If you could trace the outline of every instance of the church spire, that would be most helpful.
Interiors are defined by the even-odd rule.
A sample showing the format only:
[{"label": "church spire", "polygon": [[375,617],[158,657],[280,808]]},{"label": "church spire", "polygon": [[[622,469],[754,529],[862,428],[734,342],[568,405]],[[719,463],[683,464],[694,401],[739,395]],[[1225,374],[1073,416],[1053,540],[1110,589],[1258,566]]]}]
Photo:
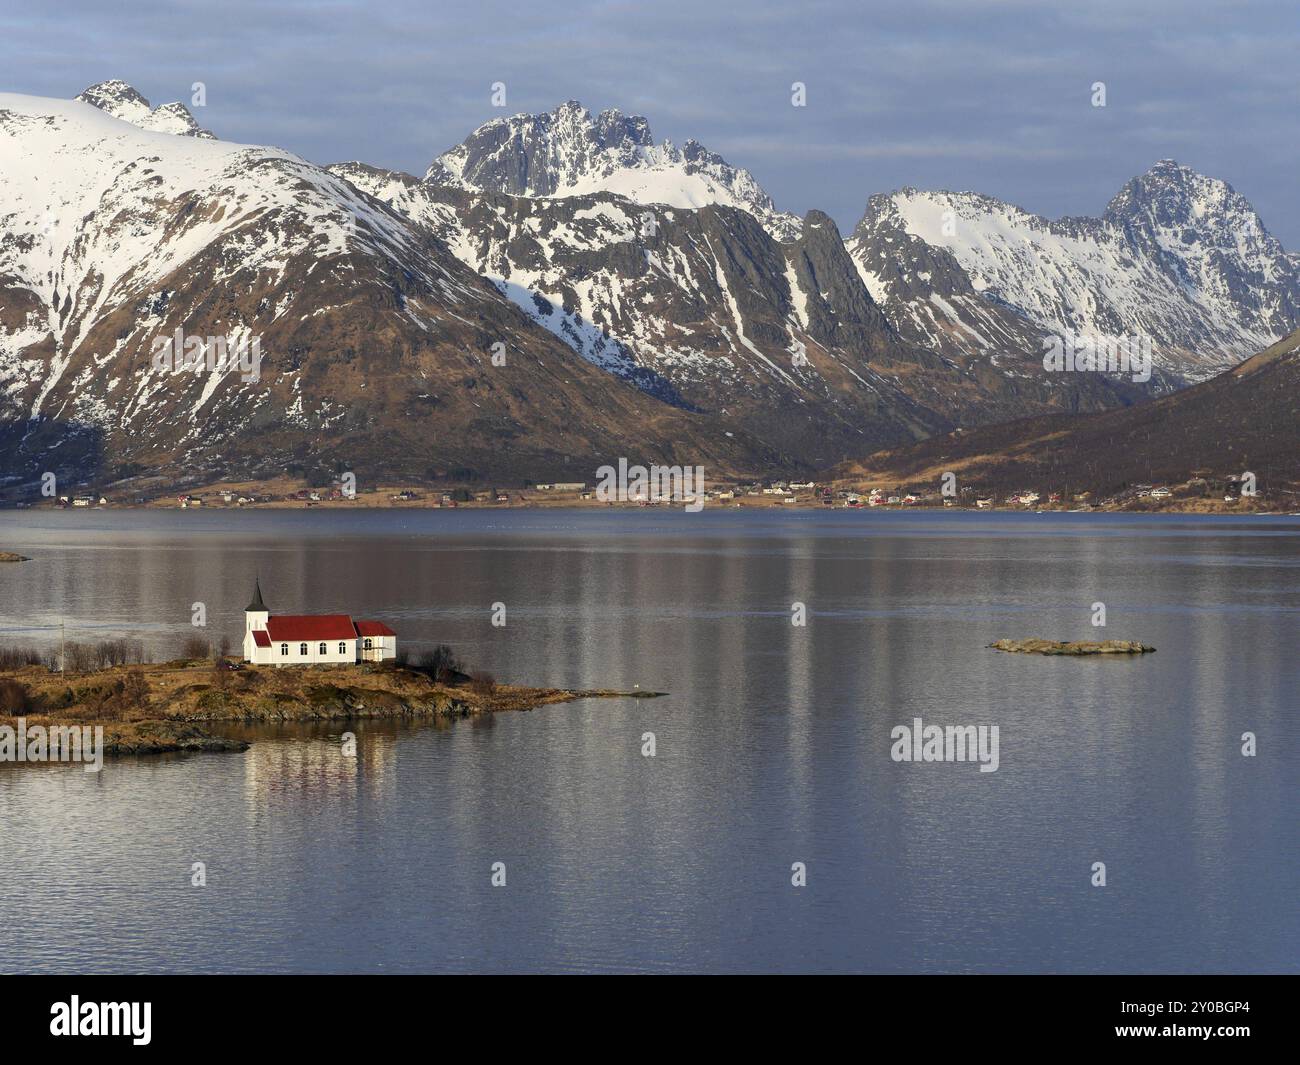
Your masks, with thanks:
[{"label": "church spire", "polygon": [[252,601],[246,608],[246,612],[268,612],[263,600],[260,588],[260,579],[255,578],[255,593]]}]

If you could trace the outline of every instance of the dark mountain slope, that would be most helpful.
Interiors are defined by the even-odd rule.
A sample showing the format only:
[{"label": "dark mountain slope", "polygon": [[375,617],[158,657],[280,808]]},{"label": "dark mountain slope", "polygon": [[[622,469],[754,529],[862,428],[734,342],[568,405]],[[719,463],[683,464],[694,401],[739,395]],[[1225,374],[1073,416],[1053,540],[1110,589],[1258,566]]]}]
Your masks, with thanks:
[{"label": "dark mountain slope", "polygon": [[930,439],[918,445],[881,454],[839,471],[848,476],[936,484],[944,471],[956,472],[960,482],[979,485],[989,491],[1025,487],[1105,497],[1135,484],[1182,483],[1196,476],[1221,482],[1251,471],[1266,499],[1289,501],[1300,486],[1300,334],[1299,330],[1232,369],[1208,381],[1144,405],[1099,414],[1032,418]]}]

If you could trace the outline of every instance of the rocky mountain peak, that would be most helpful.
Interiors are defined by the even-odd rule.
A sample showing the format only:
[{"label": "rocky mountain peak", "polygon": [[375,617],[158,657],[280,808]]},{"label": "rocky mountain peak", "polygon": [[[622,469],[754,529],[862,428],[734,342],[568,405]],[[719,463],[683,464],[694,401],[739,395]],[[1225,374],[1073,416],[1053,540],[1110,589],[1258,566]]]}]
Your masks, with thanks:
[{"label": "rocky mountain peak", "polygon": [[81,101],[88,103],[114,116],[130,121],[129,115],[135,115],[152,110],[149,102],[144,96],[124,81],[113,79],[90,86],[75,98]]},{"label": "rocky mountain peak", "polygon": [[617,109],[603,110],[595,121],[594,129],[598,142],[605,148],[627,145],[647,147],[654,143],[648,120],[641,116],[627,116]]},{"label": "rocky mountain peak", "polygon": [[738,207],[752,213],[778,240],[789,241],[798,236],[798,217],[776,211],[771,199],[748,171],[734,166],[693,139],[680,149],[668,141],[656,144],[647,118],[609,108],[594,117],[579,101],[568,100],[549,112],[516,115],[489,121],[433,162],[425,176],[429,183],[527,197],[570,197],[610,191],[640,204],[693,208],[715,203]]},{"label": "rocky mountain peak", "polygon": [[90,86],[75,98],[114,117],[150,131],[215,140],[213,133],[200,127],[189,110],[181,102],[173,102],[153,108],[148,100],[132,86],[121,80],[113,79]]},{"label": "rocky mountain peak", "polygon": [[[1151,235],[1162,230],[1176,232],[1179,240],[1189,244],[1199,238],[1217,242],[1227,235],[1234,244],[1239,240],[1276,245],[1249,201],[1225,181],[1202,174],[1171,159],[1162,159],[1144,173],[1129,180],[1111,201],[1103,217],[1107,222]],[[1274,255],[1282,250],[1278,246],[1269,248]]]},{"label": "rocky mountain peak", "polygon": [[1223,204],[1238,195],[1226,182],[1208,177],[1171,159],[1162,159],[1143,173],[1135,176],[1126,182],[1109,204],[1104,216],[1109,220],[1120,223],[1133,217],[1147,214],[1152,206],[1157,204],[1183,221],[1189,219],[1194,201],[1214,199]]}]

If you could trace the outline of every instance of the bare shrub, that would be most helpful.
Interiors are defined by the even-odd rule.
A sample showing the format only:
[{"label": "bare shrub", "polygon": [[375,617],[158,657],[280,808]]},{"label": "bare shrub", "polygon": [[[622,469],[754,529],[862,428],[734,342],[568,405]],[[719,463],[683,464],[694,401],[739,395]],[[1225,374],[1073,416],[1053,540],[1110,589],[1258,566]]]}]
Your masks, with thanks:
[{"label": "bare shrub", "polygon": [[462,665],[448,645],[438,645],[432,650],[421,654],[417,668],[439,683],[452,683],[458,674],[463,672]]},{"label": "bare shrub", "polygon": [[96,668],[96,656],[94,647],[89,644],[74,641],[66,643],[65,650],[65,668],[74,672],[89,672]]},{"label": "bare shrub", "polygon": [[131,669],[126,672],[122,682],[121,698],[125,706],[132,709],[144,709],[148,703],[150,692],[149,684],[142,670],[138,669]]},{"label": "bare shrub", "polygon": [[115,698],[121,692],[122,682],[97,684],[84,689],[79,689],[76,694],[77,702],[81,705],[77,716],[86,719],[94,719],[113,715]]},{"label": "bare shrub", "polygon": [[130,641],[124,638],[101,641],[94,645],[94,655],[96,667],[101,669],[107,667],[124,665],[128,660],[130,649]]},{"label": "bare shrub", "polygon": [[44,656],[38,650],[28,647],[2,647],[0,651],[0,669],[18,669],[31,665],[41,665]]},{"label": "bare shrub", "polygon": [[16,716],[24,714],[33,708],[34,701],[27,686],[11,678],[0,679],[0,715]]},{"label": "bare shrub", "polygon": [[209,658],[211,651],[210,641],[206,638],[197,634],[193,634],[183,639],[181,651],[181,657],[188,660],[197,660]]}]

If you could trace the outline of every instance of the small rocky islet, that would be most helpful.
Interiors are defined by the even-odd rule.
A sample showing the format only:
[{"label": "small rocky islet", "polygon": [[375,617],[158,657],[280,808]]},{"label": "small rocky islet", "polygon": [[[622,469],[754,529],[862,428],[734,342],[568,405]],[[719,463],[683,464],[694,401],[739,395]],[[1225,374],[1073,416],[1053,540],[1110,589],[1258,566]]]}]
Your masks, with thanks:
[{"label": "small rocky islet", "polygon": [[1106,655],[1139,655],[1156,652],[1156,648],[1136,641],[1120,640],[1090,641],[1060,641],[1033,638],[1019,640],[1001,639],[988,646],[993,649],[1011,653],[1075,656]]}]

